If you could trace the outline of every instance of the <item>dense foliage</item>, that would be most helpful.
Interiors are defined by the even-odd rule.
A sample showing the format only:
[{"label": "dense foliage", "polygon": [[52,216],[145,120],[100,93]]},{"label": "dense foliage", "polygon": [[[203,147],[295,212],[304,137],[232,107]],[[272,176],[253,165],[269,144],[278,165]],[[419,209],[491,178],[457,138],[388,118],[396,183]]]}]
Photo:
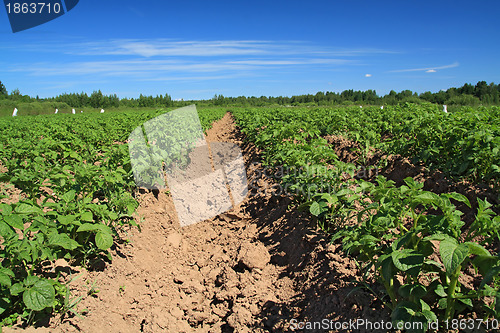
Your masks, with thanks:
[{"label": "dense foliage", "polygon": [[[252,140],[261,141],[278,137],[283,140],[291,136],[302,136],[308,133],[315,136],[340,135],[360,143],[361,147],[373,147],[392,154],[399,154],[413,159],[415,163],[424,162],[428,168],[437,168],[452,177],[493,184],[499,187],[500,171],[500,108],[496,107],[462,108],[452,113],[444,113],[440,107],[432,104],[421,105],[405,104],[396,106],[389,106],[382,109],[378,107],[315,108],[235,109],[240,118],[253,119],[256,128],[266,126],[263,130],[254,131],[247,129],[247,133]],[[280,152],[268,151],[275,159],[290,155],[295,149],[287,142],[275,147]]]},{"label": "dense foliage", "polygon": [[301,105],[305,104],[314,105],[326,105],[333,106],[341,104],[351,105],[349,104],[394,105],[407,102],[418,103],[429,102],[438,104],[457,105],[465,105],[474,106],[482,104],[489,105],[498,105],[500,102],[500,85],[493,83],[488,84],[484,81],[480,81],[475,85],[467,84],[458,88],[450,88],[445,91],[441,91],[434,93],[428,91],[420,94],[409,90],[405,90],[398,92],[392,90],[387,94],[383,96],[378,96],[375,90],[358,91],[352,90],[345,90],[339,93],[326,91],[313,94],[298,95],[290,97],[268,97],[264,96],[258,97],[225,97],[221,95],[215,95],[211,102],[216,105],[264,106],[267,105]]},{"label": "dense foliage", "polygon": [[[456,204],[472,205],[465,196],[457,193],[436,194],[422,189],[423,185],[408,177],[401,187],[380,175],[372,183],[353,176],[362,165],[354,165],[340,160],[323,136],[329,134],[344,135],[358,142],[360,147],[377,147],[412,157],[446,170],[449,174],[492,183],[498,180],[499,140],[498,108],[463,110],[454,114],[446,114],[433,106],[406,105],[381,109],[375,107],[369,108],[241,108],[233,111],[238,124],[249,139],[263,149],[265,161],[281,184],[280,193],[285,192],[295,197],[301,208],[309,211],[317,220],[318,225],[342,243],[344,251],[358,260],[366,288],[375,292],[368,282],[376,279],[386,292],[377,296],[392,310],[392,323],[422,322],[422,331],[427,330],[427,322],[442,322],[454,320],[459,312],[474,310],[481,319],[500,317],[500,257],[498,253],[500,219],[488,201],[479,199],[474,221],[469,225],[465,225],[463,213],[456,208]],[[461,284],[459,277],[473,267],[477,275],[478,282],[474,289]]]},{"label": "dense foliage", "polygon": [[[166,111],[158,110],[147,112],[113,113],[68,115],[64,114],[46,116],[5,118],[0,120],[0,183],[0,199],[4,199],[0,205],[0,324],[11,324],[20,316],[26,319],[32,319],[43,312],[62,311],[67,304],[67,288],[58,281],[57,277],[51,278],[44,267],[50,267],[50,263],[61,258],[86,265],[89,261],[99,257],[110,258],[110,249],[119,238],[117,232],[122,225],[136,225],[133,215],[138,205],[132,193],[135,185],[131,169],[127,139],[132,130],[146,121]],[[207,109],[199,113],[203,128],[207,129],[212,122],[222,117],[226,111]],[[20,190],[20,195],[12,196]]]}]

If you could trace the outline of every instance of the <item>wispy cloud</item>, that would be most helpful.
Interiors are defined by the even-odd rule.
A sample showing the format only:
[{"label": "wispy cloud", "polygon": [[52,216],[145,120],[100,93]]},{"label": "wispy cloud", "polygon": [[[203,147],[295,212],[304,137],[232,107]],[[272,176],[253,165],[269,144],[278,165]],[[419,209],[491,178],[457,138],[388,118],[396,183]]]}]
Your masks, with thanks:
[{"label": "wispy cloud", "polygon": [[313,54],[328,57],[351,57],[381,54],[397,53],[396,51],[371,48],[354,48],[350,49],[340,48],[327,48],[301,41],[279,41],[257,40],[227,40],[205,41],[178,41],[166,39],[120,39],[115,40],[79,43],[67,47],[65,52],[78,55],[123,55],[148,57],[171,56],[207,57],[222,56],[244,56]]},{"label": "wispy cloud", "polygon": [[265,66],[273,66],[302,65],[329,64],[343,64],[352,63],[352,60],[342,59],[330,59],[314,58],[312,59],[300,59],[278,60],[250,60],[230,61],[226,63],[231,64],[248,65]]},{"label": "wispy cloud", "polygon": [[185,82],[194,81],[220,80],[235,79],[245,77],[249,75],[235,74],[229,75],[223,75],[201,76],[164,76],[153,78],[149,78],[139,79],[136,81],[151,81],[155,82],[162,81],[187,81]]},{"label": "wispy cloud", "polygon": [[418,68],[411,69],[393,70],[389,72],[412,72],[423,71],[429,73],[433,73],[437,71],[438,70],[453,68],[460,66],[458,62],[454,62],[454,63],[447,65],[434,67]]},{"label": "wispy cloud", "polygon": [[142,40],[123,39],[115,40],[77,44],[71,52],[75,54],[98,55],[123,55],[148,57],[163,56],[197,56],[201,57],[214,56],[253,55],[270,53],[273,50],[279,50],[281,45],[275,45],[271,42],[265,41],[174,41],[161,39],[149,40]]},{"label": "wispy cloud", "polygon": [[109,76],[116,76],[131,75],[144,76],[148,74],[155,74],[169,72],[194,72],[198,73],[205,72],[235,71],[250,70],[252,66],[241,64],[233,64],[221,62],[188,62],[177,60],[156,60],[134,59],[135,60],[101,61],[75,62],[63,64],[41,63],[35,63],[30,66],[12,68],[10,71],[15,72],[27,72],[32,75],[41,76],[80,75],[86,75],[97,74]]},{"label": "wispy cloud", "polygon": [[114,39],[95,41],[73,41],[68,43],[52,42],[31,43],[17,46],[21,50],[40,54],[39,61],[26,63],[12,62],[0,69],[0,72],[17,73],[46,80],[53,78],[59,81],[74,81],[89,82],[94,80],[141,82],[182,81],[191,82],[213,80],[229,80],[243,78],[266,78],[267,83],[271,77],[279,77],[285,75],[307,75],[319,69],[322,73],[340,70],[345,70],[351,66],[363,65],[374,55],[397,53],[395,51],[371,48],[339,48],[323,46],[309,42],[298,41],[244,40],[183,41],[166,39]]},{"label": "wispy cloud", "polygon": [[313,59],[291,60],[252,60],[230,61],[217,60],[203,61],[161,60],[150,60],[141,58],[132,60],[75,62],[63,64],[41,63],[36,63],[26,66],[17,66],[10,69],[9,72],[25,72],[31,75],[40,76],[87,75],[116,76],[135,76],[139,77],[156,76],[163,74],[174,73],[211,73],[253,71],[262,70],[262,68],[294,66],[323,65],[336,65],[349,63],[349,60],[333,59]]},{"label": "wispy cloud", "polygon": [[270,69],[291,68],[315,68],[319,67],[329,70],[360,63],[359,57],[377,53],[392,52],[375,49],[332,49],[298,41],[235,40],[223,41],[175,41],[163,39],[146,40],[130,39],[73,43],[69,45],[54,44],[48,45],[26,45],[27,49],[35,47],[51,54],[64,56],[64,61],[43,61],[27,64],[12,64],[3,71],[23,73],[33,76],[52,77],[59,76],[86,77],[84,79],[110,77],[126,77],[139,80],[171,80],[176,77],[181,80],[226,77],[233,75],[268,75]]}]

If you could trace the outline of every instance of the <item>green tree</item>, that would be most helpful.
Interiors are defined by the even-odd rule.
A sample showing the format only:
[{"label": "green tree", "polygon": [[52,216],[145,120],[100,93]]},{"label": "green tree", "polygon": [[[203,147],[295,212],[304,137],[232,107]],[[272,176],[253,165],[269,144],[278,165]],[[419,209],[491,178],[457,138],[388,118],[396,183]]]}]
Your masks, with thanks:
[{"label": "green tree", "polygon": [[483,99],[484,96],[488,94],[488,86],[486,82],[487,81],[478,81],[475,87],[475,96],[479,98],[479,99]]},{"label": "green tree", "polygon": [[165,106],[167,106],[168,107],[173,105],[173,102],[171,96],[167,93],[166,93],[163,101]]},{"label": "green tree", "polygon": [[8,93],[6,88],[0,80],[0,98],[2,98],[7,97]]},{"label": "green tree", "polygon": [[470,84],[466,83],[465,85],[460,88],[459,87],[459,91],[461,92],[461,94],[473,95],[474,93],[474,86]]},{"label": "green tree", "polygon": [[93,109],[94,108],[104,107],[104,103],[103,96],[102,92],[99,90],[98,91],[94,91],[91,95],[89,99],[90,105]]},{"label": "green tree", "polygon": [[15,100],[19,100],[21,97],[22,96],[19,90],[19,89],[15,88],[17,89],[12,90],[9,96],[10,96],[10,99]]},{"label": "green tree", "polygon": [[434,95],[429,91],[425,91],[427,92],[421,93],[419,97],[424,100],[429,102],[433,102],[434,100]]},{"label": "green tree", "polygon": [[324,100],[325,96],[325,94],[324,93],[320,91],[321,92],[317,92],[314,98],[315,102],[317,102],[317,103],[323,100]]}]

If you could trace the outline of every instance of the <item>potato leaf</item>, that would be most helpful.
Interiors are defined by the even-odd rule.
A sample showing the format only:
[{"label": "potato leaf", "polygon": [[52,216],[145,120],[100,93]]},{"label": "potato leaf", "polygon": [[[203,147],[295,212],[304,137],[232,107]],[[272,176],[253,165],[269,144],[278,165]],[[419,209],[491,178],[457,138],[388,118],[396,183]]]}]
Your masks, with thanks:
[{"label": "potato leaf", "polygon": [[468,257],[470,252],[469,248],[467,244],[459,244],[456,240],[452,239],[444,239],[440,244],[439,250],[441,258],[445,267],[446,273],[449,277],[450,276],[455,273],[456,270],[460,267],[464,260]]},{"label": "potato leaf", "polygon": [[49,235],[48,239],[50,247],[51,246],[58,246],[68,250],[72,250],[76,249],[79,245],[76,241],[70,238],[68,234],[63,234],[55,232],[54,232]]},{"label": "potato leaf", "polygon": [[102,232],[104,231],[100,231],[96,234],[95,238],[96,244],[98,248],[102,250],[106,250],[110,248],[113,244],[113,238],[111,234],[112,233]]},{"label": "potato leaf", "polygon": [[9,288],[11,287],[11,278],[15,277],[14,276],[14,272],[13,274],[12,270],[5,268],[1,268],[0,271],[0,284]]},{"label": "potato leaf", "polygon": [[418,274],[423,263],[425,258],[422,254],[412,250],[406,249],[402,249],[404,250],[400,250],[392,252],[392,256],[393,262],[396,268],[402,271],[407,272],[412,275],[418,275]]},{"label": "potato leaf", "polygon": [[42,212],[43,211],[39,208],[35,206],[24,203],[20,203],[15,209],[15,212],[19,214],[41,214]]},{"label": "potato leaf", "polygon": [[55,292],[54,288],[50,283],[50,282],[44,279],[40,279],[40,280],[23,292],[23,301],[27,308],[36,311],[40,311],[48,307],[52,307],[54,303],[55,299]]},{"label": "potato leaf", "polygon": [[83,223],[77,230],[77,232],[95,231],[98,231],[99,229],[99,228],[98,224],[87,223]]}]

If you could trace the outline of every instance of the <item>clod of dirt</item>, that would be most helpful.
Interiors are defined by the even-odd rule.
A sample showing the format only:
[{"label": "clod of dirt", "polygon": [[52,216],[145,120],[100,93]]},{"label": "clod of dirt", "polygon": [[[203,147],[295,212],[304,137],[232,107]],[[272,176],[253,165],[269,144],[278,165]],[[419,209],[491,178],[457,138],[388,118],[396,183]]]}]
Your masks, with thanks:
[{"label": "clod of dirt", "polygon": [[252,313],[247,309],[240,305],[233,307],[233,312],[227,319],[228,324],[233,328],[237,328],[241,325],[246,325],[251,323],[252,319]]},{"label": "clod of dirt", "polygon": [[243,265],[247,268],[251,270],[257,268],[262,270],[267,264],[270,260],[270,255],[266,247],[261,243],[256,243],[244,242],[241,246],[239,252],[238,258],[238,262]]},{"label": "clod of dirt", "polygon": [[177,232],[171,232],[167,237],[167,243],[172,245],[174,248],[178,248],[181,244],[182,239],[182,235]]}]

